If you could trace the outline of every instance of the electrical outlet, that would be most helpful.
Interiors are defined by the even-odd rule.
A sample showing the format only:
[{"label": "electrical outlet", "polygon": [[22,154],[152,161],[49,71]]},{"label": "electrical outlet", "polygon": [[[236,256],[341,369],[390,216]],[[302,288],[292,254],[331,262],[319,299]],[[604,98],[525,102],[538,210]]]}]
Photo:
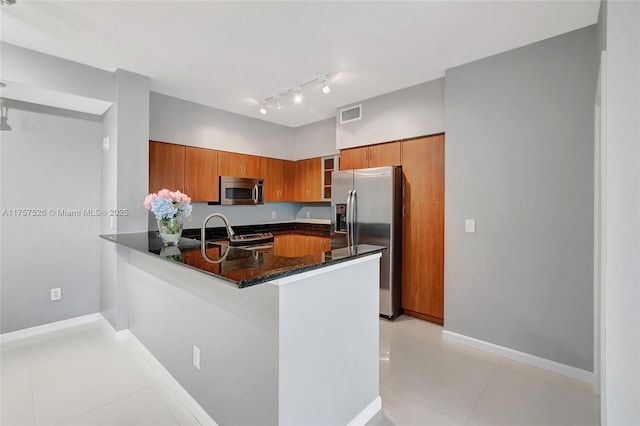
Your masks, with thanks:
[{"label": "electrical outlet", "polygon": [[471,219],[466,219],[465,224],[465,232],[468,233],[475,233],[476,231],[476,227],[475,220]]},{"label": "electrical outlet", "polygon": [[197,346],[193,345],[193,363],[194,367],[200,370],[200,350]]},{"label": "electrical outlet", "polygon": [[52,288],[50,291],[51,301],[61,300],[61,288]]},{"label": "electrical outlet", "polygon": [[307,211],[306,214],[306,218],[309,218],[307,219],[311,218],[311,214],[310,211]]},{"label": "electrical outlet", "polygon": [[109,219],[109,225],[111,230],[114,230],[115,228],[115,218],[114,216],[110,216]]},{"label": "electrical outlet", "polygon": [[272,211],[271,215],[272,219],[275,219],[277,215],[277,212],[276,211]]},{"label": "electrical outlet", "polygon": [[102,148],[104,152],[105,152],[109,151],[110,147],[110,140],[109,136],[107,136],[103,138],[102,144]]}]

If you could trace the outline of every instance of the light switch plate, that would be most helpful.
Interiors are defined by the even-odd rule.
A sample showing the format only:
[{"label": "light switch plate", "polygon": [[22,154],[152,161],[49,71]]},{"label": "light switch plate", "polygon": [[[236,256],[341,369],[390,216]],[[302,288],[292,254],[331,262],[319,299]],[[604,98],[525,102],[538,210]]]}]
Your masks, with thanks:
[{"label": "light switch plate", "polygon": [[103,138],[102,144],[102,148],[104,152],[105,152],[109,151],[110,147],[110,140],[109,136],[107,136]]},{"label": "light switch plate", "polygon": [[476,231],[476,227],[475,220],[471,219],[466,219],[465,224],[465,232],[468,233],[475,233]]}]

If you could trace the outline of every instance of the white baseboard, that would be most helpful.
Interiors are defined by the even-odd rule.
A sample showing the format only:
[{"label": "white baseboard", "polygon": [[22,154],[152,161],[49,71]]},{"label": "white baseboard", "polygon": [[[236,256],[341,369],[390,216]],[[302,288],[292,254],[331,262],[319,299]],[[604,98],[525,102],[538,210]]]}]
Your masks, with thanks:
[{"label": "white baseboard", "polygon": [[143,358],[160,378],[161,380],[171,391],[190,412],[201,425],[219,426],[202,407],[198,403],[179,383],[170,373],[136,337],[136,336],[127,329],[127,339],[132,348]]},{"label": "white baseboard", "polygon": [[114,340],[119,341],[123,340],[129,337],[131,333],[128,329],[116,331],[108,320],[100,313],[100,323],[104,330],[105,330],[113,336]]},{"label": "white baseboard", "polygon": [[574,379],[593,385],[594,376],[592,372],[587,371],[546,359],[484,341],[470,337],[446,330],[442,330],[442,334],[444,339],[469,346],[507,358]]},{"label": "white baseboard", "polygon": [[378,396],[369,404],[355,417],[348,423],[348,426],[363,426],[367,424],[382,408],[382,400],[380,396]]},{"label": "white baseboard", "polygon": [[66,329],[72,327],[97,321],[103,316],[99,313],[95,313],[82,316],[54,322],[6,333],[0,334],[0,345],[32,337]]}]

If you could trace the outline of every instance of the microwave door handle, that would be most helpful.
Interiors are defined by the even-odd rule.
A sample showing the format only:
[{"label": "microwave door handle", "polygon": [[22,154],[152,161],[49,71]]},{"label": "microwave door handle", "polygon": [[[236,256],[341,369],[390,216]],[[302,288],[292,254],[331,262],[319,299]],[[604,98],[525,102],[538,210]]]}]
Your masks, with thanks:
[{"label": "microwave door handle", "polygon": [[253,188],[253,200],[254,204],[257,204],[258,202],[258,186],[256,183]]}]

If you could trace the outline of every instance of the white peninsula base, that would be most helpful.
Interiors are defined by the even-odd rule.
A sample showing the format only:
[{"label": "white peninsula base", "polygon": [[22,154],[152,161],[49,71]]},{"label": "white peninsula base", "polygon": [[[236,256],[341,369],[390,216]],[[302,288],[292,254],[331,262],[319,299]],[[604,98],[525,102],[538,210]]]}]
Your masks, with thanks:
[{"label": "white peninsula base", "polygon": [[[380,410],[378,345],[379,252],[374,254],[241,289],[217,278],[128,249],[124,254],[130,331],[219,425],[331,425],[364,424]],[[193,358],[194,346],[200,350],[200,369],[194,366]]]}]

